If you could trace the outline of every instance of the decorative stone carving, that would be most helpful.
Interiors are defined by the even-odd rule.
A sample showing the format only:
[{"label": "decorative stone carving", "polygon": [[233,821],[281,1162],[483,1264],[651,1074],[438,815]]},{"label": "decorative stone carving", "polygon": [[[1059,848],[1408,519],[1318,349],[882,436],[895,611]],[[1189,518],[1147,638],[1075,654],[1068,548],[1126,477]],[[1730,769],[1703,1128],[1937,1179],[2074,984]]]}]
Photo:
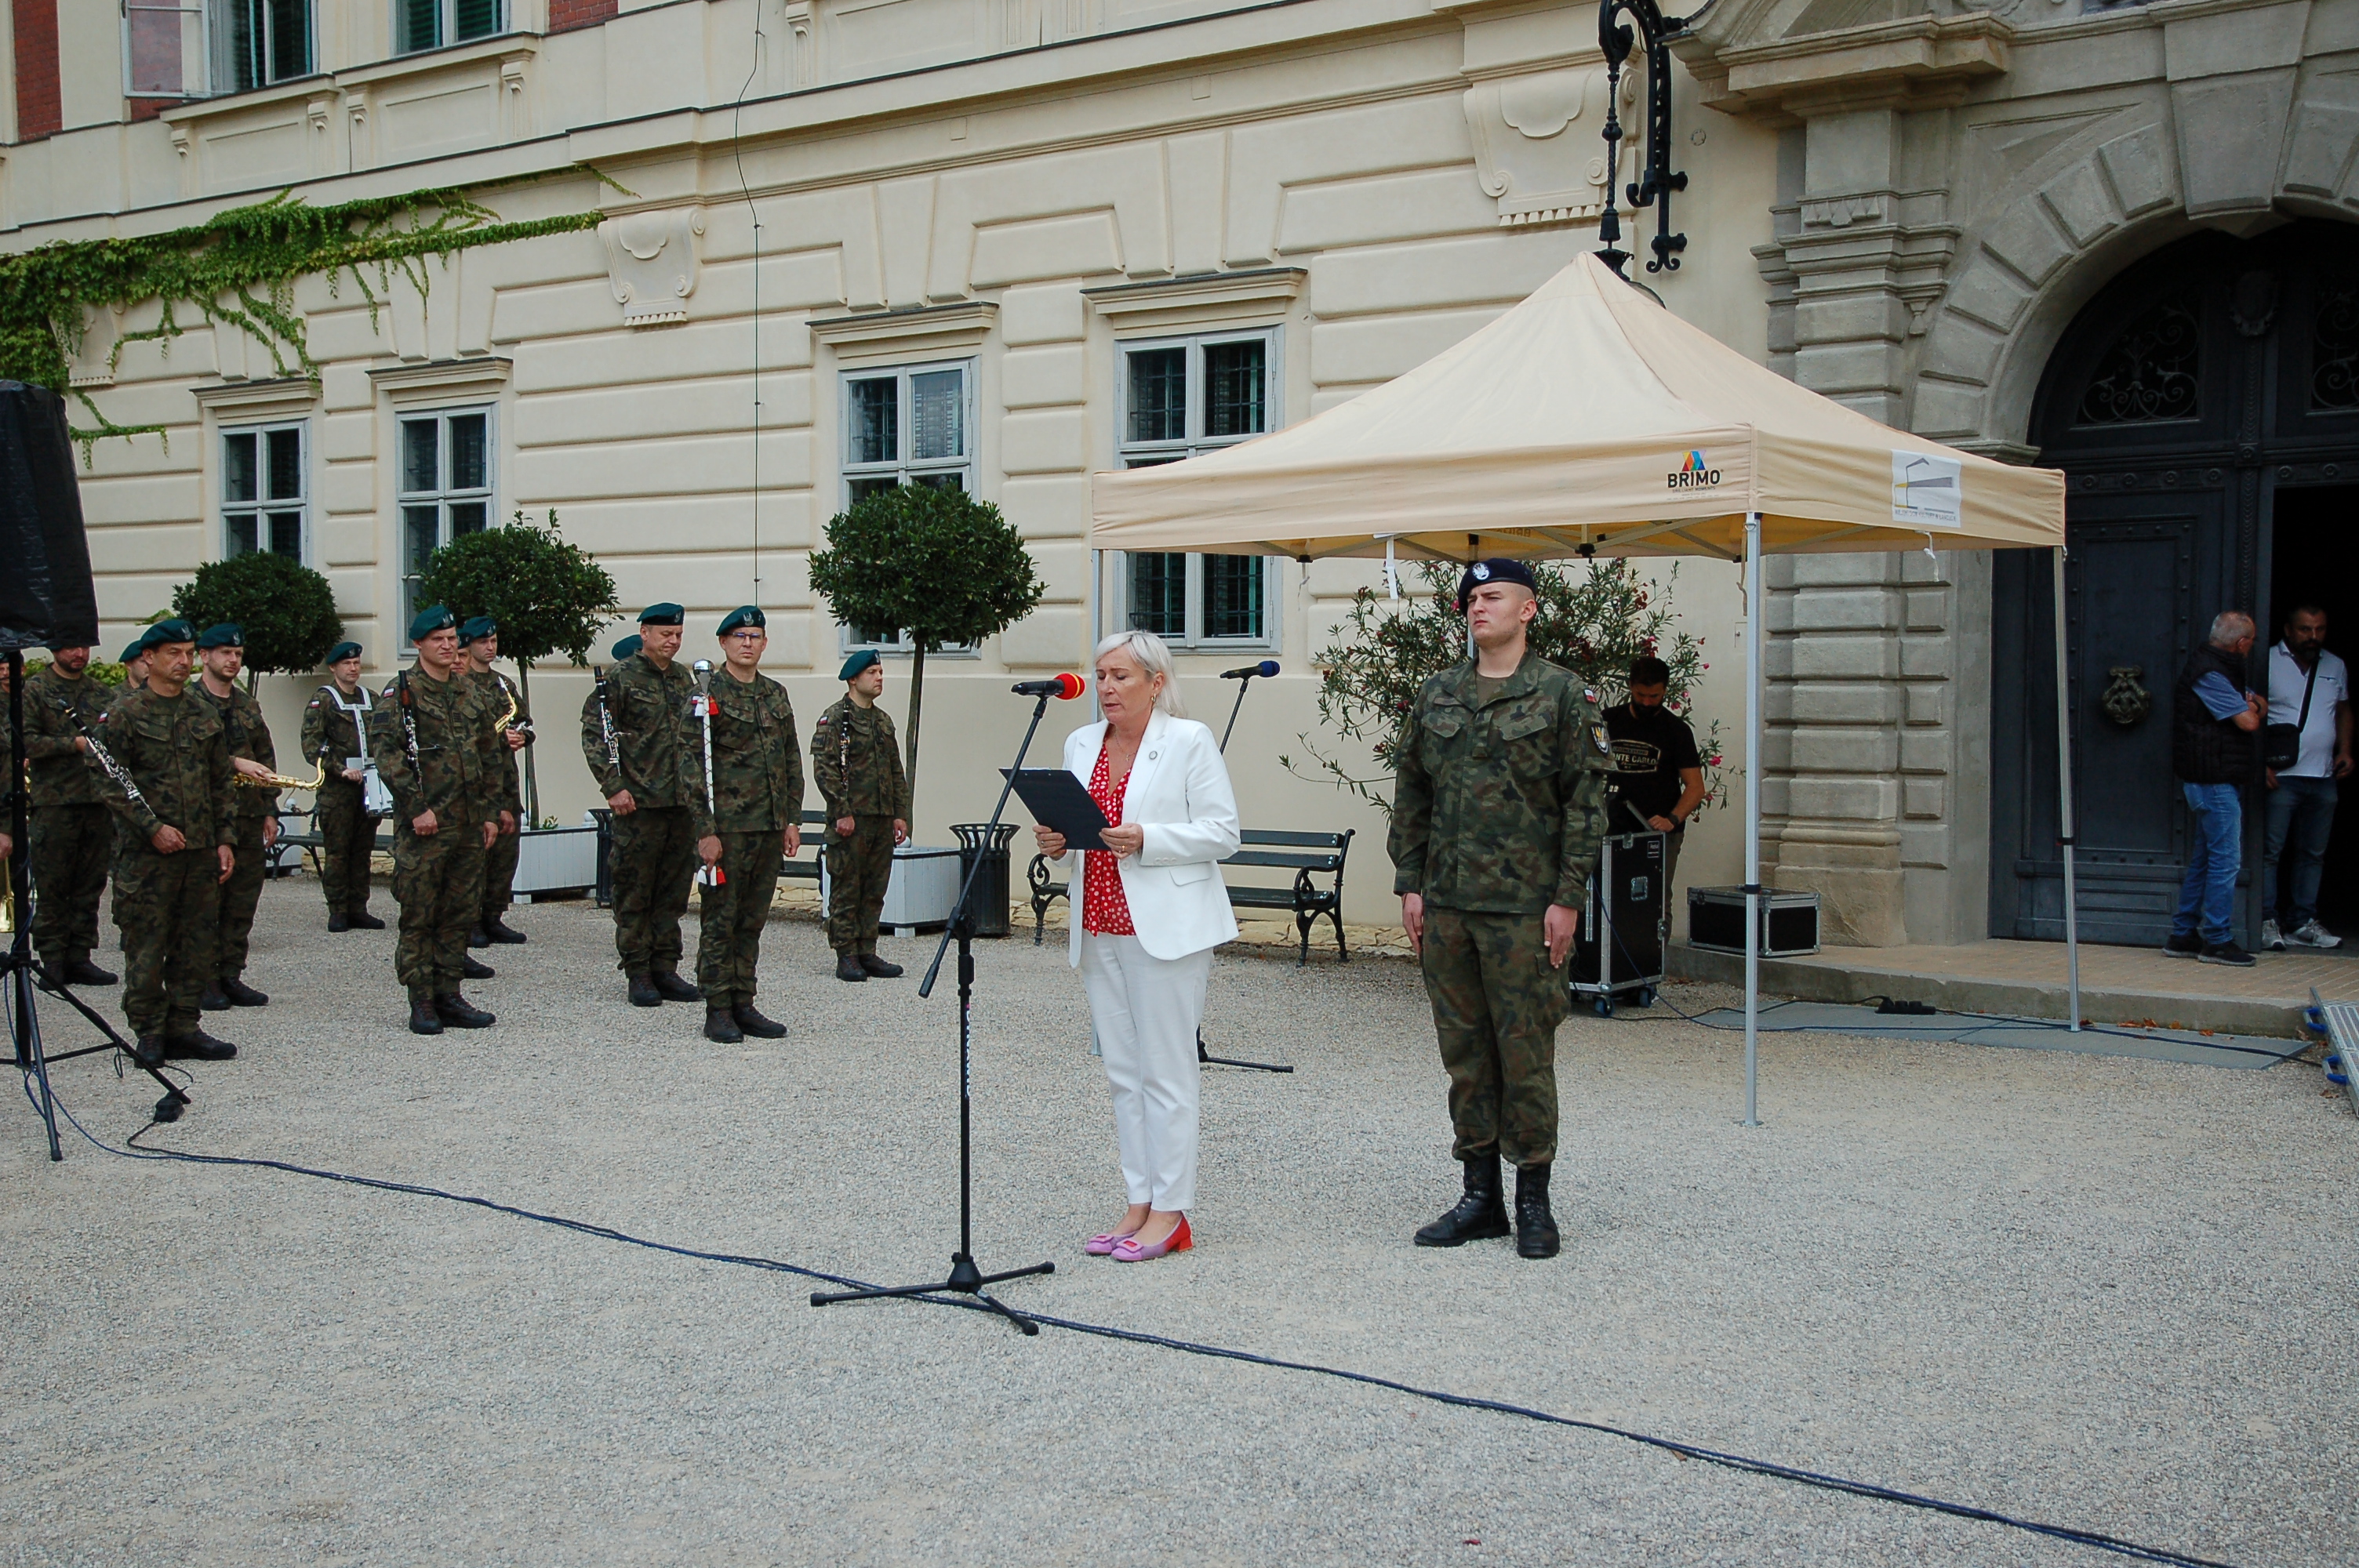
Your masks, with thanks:
[{"label": "decorative stone carving", "polygon": [[607,249],[612,293],[623,308],[625,323],[635,328],[684,323],[688,316],[683,301],[692,295],[698,280],[701,260],[697,242],[705,231],[701,205],[687,208],[636,213],[603,222],[597,230]]},{"label": "decorative stone carving", "polygon": [[[1505,227],[1570,223],[1596,218],[1603,211],[1608,180],[1601,139],[1607,77],[1602,65],[1479,81],[1463,97],[1483,190],[1497,200],[1500,225]],[[1640,125],[1625,115],[1627,156],[1639,157]],[[1636,74],[1625,80],[1625,105],[1636,103]]]},{"label": "decorative stone carving", "polygon": [[2125,729],[2134,727],[2148,716],[2152,704],[2151,693],[2140,684],[2144,666],[2132,665],[2109,667],[2110,684],[2100,699],[2100,705],[2110,720]]}]

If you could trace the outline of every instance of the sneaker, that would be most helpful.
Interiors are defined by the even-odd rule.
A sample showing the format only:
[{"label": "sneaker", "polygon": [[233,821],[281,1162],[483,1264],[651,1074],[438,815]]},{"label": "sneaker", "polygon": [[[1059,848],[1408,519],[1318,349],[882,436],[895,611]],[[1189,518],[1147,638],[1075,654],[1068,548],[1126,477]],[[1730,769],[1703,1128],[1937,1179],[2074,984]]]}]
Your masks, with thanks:
[{"label": "sneaker", "polygon": [[2165,957],[2192,958],[2200,957],[2205,946],[2195,933],[2174,934],[2167,939],[2161,949]]},{"label": "sneaker", "polygon": [[2200,956],[2200,962],[2234,967],[2254,967],[2257,960],[2254,955],[2239,947],[2231,941],[2223,943],[2203,945]]},{"label": "sneaker", "polygon": [[2313,916],[2291,933],[2286,939],[2294,944],[2321,949],[2331,949],[2340,946],[2342,938],[2326,929]]},{"label": "sneaker", "polygon": [[2287,946],[2285,938],[2281,935],[2277,921],[2272,918],[2263,921],[2260,935],[2260,946],[2266,951],[2284,951]]}]

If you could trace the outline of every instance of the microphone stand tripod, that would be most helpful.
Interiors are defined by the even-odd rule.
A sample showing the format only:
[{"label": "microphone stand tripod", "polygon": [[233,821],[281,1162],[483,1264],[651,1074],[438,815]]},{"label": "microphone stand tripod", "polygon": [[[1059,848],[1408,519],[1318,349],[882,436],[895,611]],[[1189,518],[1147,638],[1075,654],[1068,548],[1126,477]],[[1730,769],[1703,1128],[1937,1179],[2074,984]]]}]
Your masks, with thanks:
[{"label": "microphone stand tripod", "polygon": [[[989,1274],[983,1273],[974,1259],[972,1240],[971,1053],[971,1011],[975,968],[972,945],[977,923],[970,907],[985,853],[978,852],[969,868],[938,951],[918,991],[921,998],[929,997],[953,936],[958,944],[960,1163],[961,1168],[960,1240],[947,1281],[906,1286],[811,1293],[813,1307],[864,1300],[932,1296],[946,1292],[970,1297],[983,1308],[1005,1317],[1027,1336],[1038,1336],[1038,1325],[985,1292],[984,1286],[1024,1276],[1053,1274],[1054,1261]],[[990,827],[999,826],[1007,800],[1052,693],[1039,694],[1031,719],[990,819]],[[986,833],[984,843],[992,842],[996,834]]]},{"label": "microphone stand tripod", "polygon": [[[62,1161],[54,1097],[48,1071],[50,1063],[120,1049],[167,1091],[153,1109],[156,1121],[175,1122],[190,1101],[185,1091],[153,1067],[139,1062],[132,1047],[103,1017],[89,1007],[32,955],[30,942],[31,890],[29,874],[28,791],[21,773],[24,756],[24,674],[22,648],[10,647],[5,657],[9,678],[8,729],[19,776],[7,780],[11,803],[8,825],[14,849],[6,869],[15,926],[7,952],[0,955],[0,980],[19,1070],[39,1087],[35,1107],[45,1125],[51,1161]],[[73,1007],[105,1036],[107,1044],[52,1055],[44,1050],[35,996],[36,985]]]},{"label": "microphone stand tripod", "polygon": [[[1200,1065],[1220,1065],[1279,1074],[1292,1074],[1295,1070],[1291,1065],[1277,1065],[1212,1056],[1209,1053],[1199,1025],[1196,1043]],[[1219,748],[1223,755],[1241,709],[1246,688],[1258,671],[1240,675],[1238,695]]]}]

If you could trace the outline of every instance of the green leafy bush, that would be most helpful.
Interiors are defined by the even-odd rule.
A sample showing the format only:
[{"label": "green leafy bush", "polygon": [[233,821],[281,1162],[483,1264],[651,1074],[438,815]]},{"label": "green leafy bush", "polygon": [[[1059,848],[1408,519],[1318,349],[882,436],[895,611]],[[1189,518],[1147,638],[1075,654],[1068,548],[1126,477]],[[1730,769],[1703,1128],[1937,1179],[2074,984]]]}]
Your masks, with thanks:
[{"label": "green leafy bush", "polygon": [[249,690],[259,674],[310,671],[319,668],[327,652],[344,635],[331,586],[321,574],[288,557],[257,551],[207,564],[173,593],[172,612],[188,621],[198,633],[223,622],[234,622],[243,628]]}]

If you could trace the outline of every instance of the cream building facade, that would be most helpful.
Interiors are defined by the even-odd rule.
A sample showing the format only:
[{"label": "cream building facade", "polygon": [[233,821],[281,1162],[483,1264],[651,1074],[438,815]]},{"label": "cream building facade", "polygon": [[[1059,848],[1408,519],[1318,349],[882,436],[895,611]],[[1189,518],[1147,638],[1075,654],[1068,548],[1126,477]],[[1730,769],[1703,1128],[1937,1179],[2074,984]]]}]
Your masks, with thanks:
[{"label": "cream building facade", "polygon": [[[1391,911],[1380,816],[1299,772],[1316,723],[1312,667],[1367,567],[1234,557],[1094,558],[1086,545],[1092,470],[1169,459],[1301,420],[1462,339],[1597,241],[1607,91],[1594,7],[1502,0],[1293,0],[1244,6],[1117,0],[188,0],[177,7],[16,0],[0,214],[8,244],[168,230],[288,188],[311,202],[463,185],[509,220],[596,211],[598,230],[462,252],[373,310],[347,280],[300,286],[318,377],[282,375],[266,347],[225,328],[109,351],[157,308],[97,312],[74,381],[114,419],[171,434],[98,442],[83,494],[112,643],[202,561],[244,548],[283,548],[325,572],[375,668],[391,667],[415,559],[455,532],[549,509],[615,573],[624,601],[689,604],[693,651],[725,609],[750,599],[770,611],[774,669],[814,718],[860,629],[838,626],[808,588],[804,563],[827,518],[875,482],[954,482],[997,503],[1027,537],[1049,589],[1039,611],[983,649],[929,660],[919,836],[980,815],[1025,713],[1007,679],[1084,665],[1094,633],[1147,622],[1180,643],[1195,715],[1226,719],[1230,666],[1274,656],[1287,673],[1250,692],[1231,752],[1248,827],[1356,827],[1349,911],[1376,920]],[[1895,424],[2027,460],[2057,345],[2115,276],[2175,242],[2347,216],[2359,103],[2359,0],[2191,0],[2103,11],[2049,0],[1984,11],[1845,0],[1716,0],[1672,46],[1681,266],[1640,276],[1670,309],[1810,385]],[[1839,941],[1970,941],[2033,908],[2040,871],[2017,842],[2037,784],[2006,741],[2029,723],[2005,675],[2027,642],[2005,562],[1923,553],[1773,562],[1766,792],[1779,883],[1821,890]],[[1711,661],[1701,719],[1741,716],[1738,581],[1725,563],[1682,566],[1675,599]],[[569,732],[587,676],[538,671],[545,808],[566,821],[593,802]],[[1723,811],[1699,825],[1690,881],[1737,881],[1735,822]],[[288,730],[309,684],[281,678],[270,700]],[[42,49],[55,57],[55,105],[40,97]]]}]

